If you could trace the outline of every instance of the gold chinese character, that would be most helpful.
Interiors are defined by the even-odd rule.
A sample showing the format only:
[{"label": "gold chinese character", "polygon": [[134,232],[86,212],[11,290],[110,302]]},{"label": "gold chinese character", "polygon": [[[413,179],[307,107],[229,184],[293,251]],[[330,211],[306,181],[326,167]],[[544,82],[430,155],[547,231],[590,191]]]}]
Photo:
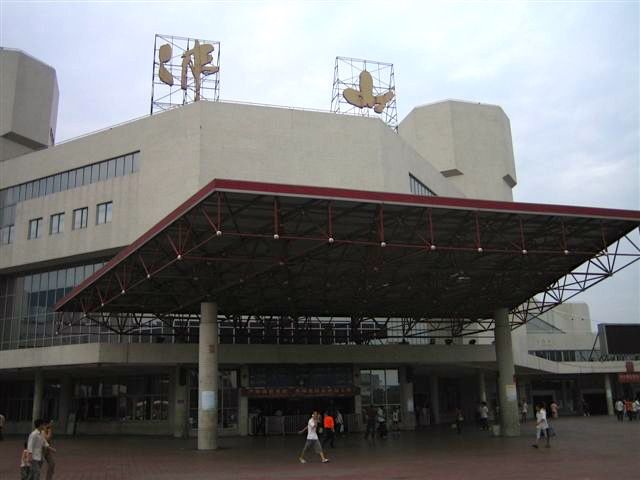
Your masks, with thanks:
[{"label": "gold chinese character", "polygon": [[164,83],[168,85],[173,86],[174,80],[172,75],[164,65],[167,62],[171,59],[172,52],[172,48],[169,44],[165,44],[160,47],[159,52],[159,60],[160,64],[158,73],[160,80]]},{"label": "gold chinese character", "polygon": [[395,94],[393,90],[390,90],[382,95],[376,96],[373,95],[373,82],[371,74],[368,71],[364,70],[359,75],[359,91],[349,87],[343,91],[343,96],[348,103],[359,108],[373,108],[376,113],[382,113],[388,102],[392,100]]},{"label": "gold chinese character", "polygon": [[208,65],[213,59],[212,53],[214,49],[213,45],[209,44],[200,44],[197,39],[193,48],[184,52],[182,64],[181,89],[187,90],[187,68],[190,68],[195,81],[195,101],[200,100],[200,95],[201,75],[207,75],[215,73],[219,71],[219,66]]}]

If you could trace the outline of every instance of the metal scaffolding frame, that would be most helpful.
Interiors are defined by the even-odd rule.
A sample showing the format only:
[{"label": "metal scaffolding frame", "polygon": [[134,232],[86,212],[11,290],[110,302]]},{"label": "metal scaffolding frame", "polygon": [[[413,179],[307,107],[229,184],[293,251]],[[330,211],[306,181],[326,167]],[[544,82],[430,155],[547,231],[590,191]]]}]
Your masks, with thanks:
[{"label": "metal scaffolding frame", "polygon": [[[194,47],[196,41],[214,46],[212,66],[220,67],[220,42],[168,35],[156,34],[154,42],[154,56],[152,78],[152,85],[150,113],[154,114],[187,104],[195,102],[196,90],[195,79],[187,68],[187,89],[183,90],[180,83],[182,72],[182,54]],[[215,73],[201,75],[200,99],[208,101],[219,101],[220,91],[220,70]],[[177,83],[172,86],[166,84],[160,80],[158,71],[162,63]],[[172,51],[170,60],[165,63],[159,60],[160,47],[167,44],[171,46]]]},{"label": "metal scaffolding frame", "polygon": [[335,113],[380,118],[391,128],[396,132],[398,125],[398,115],[395,95],[387,104],[381,114],[376,113],[370,108],[359,108],[347,102],[343,95],[344,90],[348,88],[359,90],[359,74],[365,70],[371,74],[373,81],[373,95],[377,96],[382,95],[390,91],[396,92],[393,64],[361,59],[342,57],[336,57],[332,90],[331,111]]}]

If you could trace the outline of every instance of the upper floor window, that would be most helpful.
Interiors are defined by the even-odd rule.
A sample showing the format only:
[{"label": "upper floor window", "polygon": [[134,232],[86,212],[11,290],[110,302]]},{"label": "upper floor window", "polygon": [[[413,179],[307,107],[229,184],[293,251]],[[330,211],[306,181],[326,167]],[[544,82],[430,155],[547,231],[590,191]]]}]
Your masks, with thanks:
[{"label": "upper floor window", "polygon": [[0,245],[5,245],[13,243],[14,236],[15,230],[15,225],[7,225],[7,226],[0,228]]},{"label": "upper floor window", "polygon": [[102,224],[111,222],[112,218],[112,208],[113,202],[102,203],[97,205],[97,211],[96,224]]},{"label": "upper floor window", "polygon": [[73,212],[73,230],[82,229],[87,228],[88,216],[88,207],[82,207],[84,208],[75,209]]},{"label": "upper floor window", "polygon": [[59,234],[63,232],[64,226],[64,212],[60,213],[54,214],[50,216],[50,226],[49,233],[50,235]]},{"label": "upper floor window", "polygon": [[35,239],[40,237],[42,233],[42,229],[43,219],[42,217],[34,219],[29,221],[28,239]]}]

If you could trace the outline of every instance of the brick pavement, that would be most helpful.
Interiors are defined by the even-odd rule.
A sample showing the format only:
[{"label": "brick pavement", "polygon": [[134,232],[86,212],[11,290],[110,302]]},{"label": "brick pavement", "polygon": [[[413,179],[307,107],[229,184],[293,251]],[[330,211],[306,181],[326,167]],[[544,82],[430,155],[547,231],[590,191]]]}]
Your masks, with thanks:
[{"label": "brick pavement", "polygon": [[[547,479],[576,480],[640,480],[640,422],[619,422],[607,417],[563,417],[554,424],[559,435],[554,438],[552,448],[536,450],[530,447],[535,430],[531,421],[523,429],[523,436],[516,438],[493,438],[469,425],[459,437],[454,430],[440,428],[417,432],[405,432],[372,445],[364,441],[361,435],[349,435],[339,440],[336,449],[327,451],[331,463],[321,464],[317,455],[307,452],[308,464],[298,464],[297,455],[304,442],[304,436],[231,438],[220,438],[221,449],[214,452],[195,451],[195,442],[157,437],[95,437],[57,438],[57,480],[168,480],[172,479],[189,480],[212,479],[220,480],[313,479],[345,480],[349,479],[386,480],[430,479],[445,480]],[[10,437],[0,444],[0,480],[19,478],[18,468],[22,438]]]}]

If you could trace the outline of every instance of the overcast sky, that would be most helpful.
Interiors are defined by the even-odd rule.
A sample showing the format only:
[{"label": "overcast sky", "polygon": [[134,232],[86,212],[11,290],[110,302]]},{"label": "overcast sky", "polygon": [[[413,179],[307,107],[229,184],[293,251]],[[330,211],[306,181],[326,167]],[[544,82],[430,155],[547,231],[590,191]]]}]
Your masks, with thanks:
[{"label": "overcast sky", "polygon": [[[56,68],[60,93],[57,139],[63,140],[148,114],[150,106],[154,35],[158,33],[221,41],[221,99],[329,110],[336,55],[394,63],[399,121],[415,106],[449,98],[501,105],[511,121],[518,182],[513,194],[517,201],[631,209],[640,210],[639,2],[575,2],[373,2],[49,2],[0,0],[0,45],[25,51]],[[640,322],[640,262],[575,298],[589,303],[594,322]]]}]

